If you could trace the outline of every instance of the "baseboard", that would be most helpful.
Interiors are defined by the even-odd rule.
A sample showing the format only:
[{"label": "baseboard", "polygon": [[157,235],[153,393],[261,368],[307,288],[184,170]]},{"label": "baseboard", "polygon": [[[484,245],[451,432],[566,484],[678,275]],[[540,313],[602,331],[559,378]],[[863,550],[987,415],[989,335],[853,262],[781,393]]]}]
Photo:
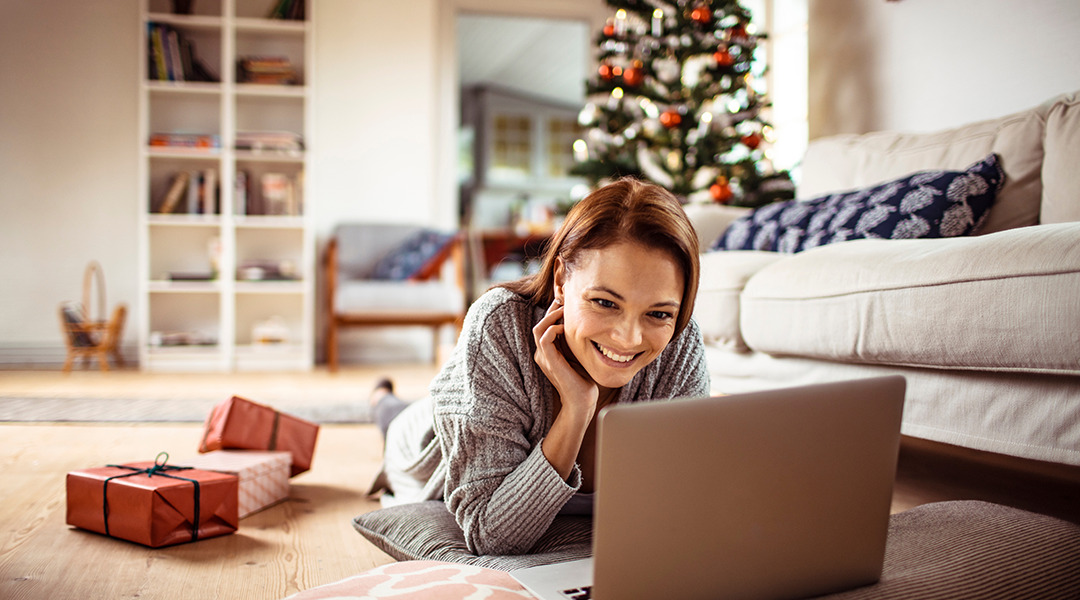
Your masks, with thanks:
[{"label": "baseboard", "polygon": [[[20,345],[8,344],[0,344],[0,368],[8,369],[23,368],[31,369],[44,368],[62,368],[67,356],[67,349],[65,345],[45,344],[24,344]],[[138,362],[137,345],[132,344],[121,347],[121,353],[127,366],[137,366]]]}]

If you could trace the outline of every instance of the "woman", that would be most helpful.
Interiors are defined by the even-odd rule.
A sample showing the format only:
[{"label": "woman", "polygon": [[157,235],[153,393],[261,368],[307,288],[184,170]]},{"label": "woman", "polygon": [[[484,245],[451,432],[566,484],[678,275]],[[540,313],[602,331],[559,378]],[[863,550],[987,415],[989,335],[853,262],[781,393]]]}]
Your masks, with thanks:
[{"label": "woman", "polygon": [[[528,552],[559,513],[590,513],[594,485],[596,413],[609,403],[707,395],[710,390],[699,329],[691,320],[699,274],[697,236],[677,200],[663,188],[625,178],[593,192],[574,208],[545,251],[541,270],[534,276],[493,288],[472,304],[455,351],[430,387],[430,397],[407,406],[386,429],[385,476],[393,496],[384,496],[384,504],[444,498],[462,528],[469,550],[477,554],[516,554]],[[388,384],[378,391],[377,415],[404,407]]]}]

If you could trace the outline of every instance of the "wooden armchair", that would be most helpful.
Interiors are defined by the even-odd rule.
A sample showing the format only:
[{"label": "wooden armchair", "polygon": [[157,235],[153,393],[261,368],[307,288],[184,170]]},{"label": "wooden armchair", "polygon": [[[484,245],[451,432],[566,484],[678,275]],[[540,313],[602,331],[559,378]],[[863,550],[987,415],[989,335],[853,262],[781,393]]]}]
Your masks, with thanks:
[{"label": "wooden armchair", "polygon": [[[416,226],[365,224],[340,224],[327,245],[324,262],[327,327],[325,339],[325,354],[329,370],[335,372],[339,363],[339,330],[346,327],[373,326],[423,326],[432,328],[436,361],[440,328],[454,324],[459,332],[464,318],[464,263],[463,240],[461,234],[442,234]],[[446,281],[441,276],[447,260],[453,261],[454,271],[453,281]]]},{"label": "wooden armchair", "polygon": [[[59,310],[61,326],[67,348],[67,355],[62,372],[69,373],[75,360],[81,358],[88,363],[90,359],[97,358],[102,371],[109,371],[108,360],[110,354],[119,366],[125,365],[120,350],[123,326],[126,316],[126,305],[120,304],[115,307],[109,320],[104,320],[105,302],[104,273],[96,261],[90,261],[84,274],[82,303],[62,303]],[[98,317],[93,319],[90,301],[92,287],[96,281],[98,291]]]}]

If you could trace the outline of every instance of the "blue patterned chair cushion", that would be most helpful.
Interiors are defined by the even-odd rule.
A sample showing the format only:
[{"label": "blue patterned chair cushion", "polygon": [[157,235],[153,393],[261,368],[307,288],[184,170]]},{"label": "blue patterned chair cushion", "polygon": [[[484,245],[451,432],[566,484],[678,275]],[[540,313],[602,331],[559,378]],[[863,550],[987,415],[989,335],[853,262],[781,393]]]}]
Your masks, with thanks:
[{"label": "blue patterned chair cushion", "polygon": [[372,279],[391,280],[406,280],[418,273],[427,262],[439,254],[442,249],[453,240],[454,234],[425,229],[418,231],[409,237],[400,245],[376,263],[371,276]]},{"label": "blue patterned chair cushion", "polygon": [[900,239],[954,237],[966,235],[975,230],[986,216],[1004,182],[1004,174],[996,154],[991,154],[962,171],[924,171],[868,188],[809,199],[773,203],[757,209],[733,222],[713,246],[713,250],[762,250],[792,253],[831,243],[862,238]]}]

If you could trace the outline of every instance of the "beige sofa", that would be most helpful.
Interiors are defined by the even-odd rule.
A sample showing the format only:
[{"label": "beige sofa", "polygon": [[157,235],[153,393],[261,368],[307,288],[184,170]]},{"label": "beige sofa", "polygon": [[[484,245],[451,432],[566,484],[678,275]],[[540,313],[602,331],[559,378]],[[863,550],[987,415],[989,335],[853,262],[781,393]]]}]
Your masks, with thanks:
[{"label": "beige sofa", "polygon": [[[937,133],[841,135],[812,141],[804,160],[798,198],[807,199],[835,191],[857,189],[926,169],[962,169],[992,152],[999,155],[1007,180],[977,236],[922,240],[854,240],[815,248],[796,254],[744,251],[709,252],[702,256],[702,276],[695,317],[703,331],[714,392],[733,392],[895,373],[906,375],[909,387],[902,432],[908,436],[1017,457],[1080,467],[1080,93],[1062,95],[1030,110]],[[741,210],[716,206],[688,206],[703,244],[711,244]]]}]

